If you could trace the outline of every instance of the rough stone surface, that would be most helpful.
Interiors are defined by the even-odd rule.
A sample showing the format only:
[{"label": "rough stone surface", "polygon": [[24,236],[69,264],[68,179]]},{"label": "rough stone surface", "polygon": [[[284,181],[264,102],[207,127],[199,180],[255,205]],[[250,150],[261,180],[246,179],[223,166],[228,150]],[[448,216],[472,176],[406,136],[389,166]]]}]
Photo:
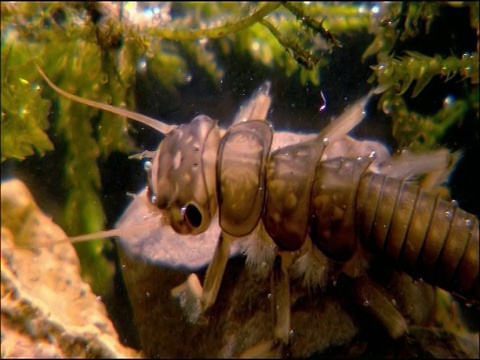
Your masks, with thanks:
[{"label": "rough stone surface", "polygon": [[[170,293],[172,289],[186,280],[189,273],[150,265],[139,258],[130,258],[123,253],[124,275],[129,291],[143,350],[148,357],[236,357],[257,344],[272,340],[273,319],[269,291],[270,280],[257,275],[246,268],[242,257],[229,260],[219,296],[216,303],[208,313],[206,323],[193,324],[188,321],[178,302]],[[332,346],[348,346],[358,332],[357,326],[336,295],[310,296],[305,297],[306,291],[298,284],[292,287],[292,324],[291,345],[286,355],[297,357],[306,357],[317,351],[322,352]]]},{"label": "rough stone surface", "polygon": [[[146,356],[174,358],[219,358],[237,357],[249,350],[272,340],[273,320],[270,291],[270,279],[259,275],[247,268],[242,257],[232,258],[228,263],[218,298],[214,306],[207,312],[206,321],[193,324],[187,320],[188,311],[182,310],[179,300],[171,296],[171,290],[186,280],[189,274],[186,270],[172,269],[150,263],[143,258],[135,257],[127,252],[122,252],[121,256],[126,284],[129,292],[143,350]],[[297,280],[291,283],[292,304],[291,309],[291,329],[290,345],[279,356],[298,358],[332,356],[346,357],[369,356],[464,358],[478,357],[478,334],[456,333],[433,327],[432,315],[435,310],[435,299],[432,295],[432,288],[425,284],[414,283],[411,278],[407,283],[405,274],[394,272],[389,278],[391,293],[397,300],[399,309],[410,309],[411,313],[401,310],[406,318],[409,326],[409,333],[396,340],[390,339],[381,325],[357,304],[346,296],[349,292],[340,284],[336,287],[331,286],[324,292],[308,292]],[[253,352],[254,357],[270,355],[269,351]],[[203,272],[198,272],[202,281]]]},{"label": "rough stone surface", "polygon": [[1,357],[90,357],[97,358],[140,357],[137,352],[120,344],[115,330],[107,314],[103,304],[80,277],[79,261],[71,244],[65,243],[48,246],[54,240],[65,239],[66,234],[39,209],[30,193],[23,183],[17,180],[2,181],[1,190],[2,221],[1,232]]}]

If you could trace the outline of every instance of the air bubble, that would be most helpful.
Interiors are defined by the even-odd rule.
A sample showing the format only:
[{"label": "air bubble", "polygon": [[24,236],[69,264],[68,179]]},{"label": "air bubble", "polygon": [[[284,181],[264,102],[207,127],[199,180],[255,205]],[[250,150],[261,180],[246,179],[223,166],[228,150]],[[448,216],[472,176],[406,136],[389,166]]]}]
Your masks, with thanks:
[{"label": "air bubble", "polygon": [[144,167],[144,171],[148,173],[149,172],[151,171],[152,167],[152,162],[148,160],[146,162],[145,160]]},{"label": "air bubble", "polygon": [[452,199],[451,202],[452,205],[457,206],[458,206],[458,201],[454,199]]},{"label": "air bubble", "polygon": [[152,195],[150,199],[150,200],[152,204],[156,204],[157,201],[157,197],[154,195]]},{"label": "air bubble", "polygon": [[370,301],[369,300],[365,300],[363,303],[364,308],[365,307],[369,307],[370,305]]},{"label": "air bubble", "polygon": [[447,220],[451,220],[453,215],[452,212],[447,210],[446,212],[445,210],[445,216]]},{"label": "air bubble", "polygon": [[472,228],[473,222],[473,220],[471,219],[465,219],[465,226],[468,228]]},{"label": "air bubble", "polygon": [[375,160],[377,156],[377,154],[375,150],[374,150],[369,154],[369,158],[372,160]]},{"label": "air bubble", "polygon": [[469,308],[473,307],[474,303],[475,305],[475,300],[468,300],[470,301],[466,301],[465,304],[466,307]]},{"label": "air bubble", "polygon": [[102,297],[101,296],[97,296],[96,299],[96,301],[102,301]]},{"label": "air bubble", "polygon": [[145,294],[147,296],[145,297],[150,297],[150,294],[147,290]]},{"label": "air bubble", "polygon": [[329,144],[329,139],[328,137],[324,137],[322,140],[324,146],[328,146]]},{"label": "air bubble", "polygon": [[450,95],[449,95],[444,99],[443,103],[443,107],[446,108],[450,108],[454,105],[455,101],[455,100],[454,96]]},{"label": "air bubble", "polygon": [[423,278],[414,278],[416,279],[412,279],[412,284],[415,285],[420,284],[424,282]]},{"label": "air bubble", "polygon": [[146,71],[147,69],[147,62],[145,58],[146,57],[141,57],[137,62],[137,71],[142,73]]},{"label": "air bubble", "polygon": [[267,297],[270,301],[272,298],[272,294],[270,293],[268,293]]}]

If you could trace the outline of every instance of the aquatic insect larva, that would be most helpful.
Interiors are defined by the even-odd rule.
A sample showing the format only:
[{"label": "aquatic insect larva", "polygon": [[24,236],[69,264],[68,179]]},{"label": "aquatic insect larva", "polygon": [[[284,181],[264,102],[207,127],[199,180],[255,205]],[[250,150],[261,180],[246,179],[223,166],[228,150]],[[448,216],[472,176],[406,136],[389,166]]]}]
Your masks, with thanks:
[{"label": "aquatic insect larva", "polygon": [[[320,286],[344,273],[352,280],[352,287],[360,298],[375,305],[370,307],[373,316],[383,323],[392,338],[403,336],[407,326],[403,317],[365,273],[372,255],[390,258],[395,265],[407,273],[476,302],[479,298],[478,219],[442,198],[436,187],[446,177],[453,161],[448,150],[438,150],[428,154],[391,157],[380,143],[354,140],[346,134],[362,120],[365,104],[377,90],[358,101],[317,135],[291,137],[274,131],[265,120],[270,104],[270,83],[263,84],[246,107],[241,109],[233,125],[226,131],[219,129],[215,121],[204,115],[196,116],[189,125],[171,126],[132,112],[77,97],[58,88],[42,73],[49,85],[67,98],[139,121],[165,134],[148,167],[148,186],[134,201],[151,218],[132,226],[132,214],[118,222],[118,228],[103,235],[122,237],[124,246],[150,251],[149,245],[126,239],[143,231],[165,234],[170,228],[189,239],[206,239],[205,233],[219,237],[202,287],[195,275],[173,292],[180,297],[191,294],[187,312],[192,321],[196,321],[215,303],[231,248],[243,248],[251,265],[259,267],[265,264],[272,269],[272,294],[275,319],[272,344],[288,343],[290,330],[290,272],[294,269],[303,276],[307,284]],[[169,260],[176,265],[188,260],[188,255],[180,254]],[[419,184],[412,178],[425,174],[425,181]],[[202,266],[202,260],[197,259],[196,266]]]}]

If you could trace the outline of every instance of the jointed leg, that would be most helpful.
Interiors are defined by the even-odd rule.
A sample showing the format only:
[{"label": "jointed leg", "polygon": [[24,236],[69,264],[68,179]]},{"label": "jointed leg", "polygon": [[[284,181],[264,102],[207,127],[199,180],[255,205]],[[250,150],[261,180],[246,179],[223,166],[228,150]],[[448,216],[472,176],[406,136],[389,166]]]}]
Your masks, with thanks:
[{"label": "jointed leg", "polygon": [[190,321],[194,323],[198,322],[202,317],[205,311],[215,303],[222,280],[225,268],[229,258],[230,250],[230,245],[234,239],[230,236],[222,232],[219,237],[212,261],[207,270],[203,288],[196,274],[191,274],[188,278],[186,282],[178,286],[171,291],[172,295],[180,299],[180,303]]},{"label": "jointed leg", "polygon": [[289,343],[290,327],[290,314],[291,310],[290,305],[290,282],[288,274],[288,269],[292,262],[292,257],[290,252],[280,252],[275,258],[271,280],[272,305],[274,321],[273,332],[273,339],[262,341],[242,353],[239,358],[280,358],[284,356],[285,346]]},{"label": "jointed leg", "polygon": [[288,269],[292,261],[291,254],[288,252],[281,252],[275,259],[271,282],[271,286],[273,299],[274,315],[274,337],[275,341],[280,341],[287,344],[290,332],[290,282],[288,273]]},{"label": "jointed leg", "polygon": [[219,238],[212,261],[207,270],[203,287],[203,292],[201,302],[204,311],[214,304],[223,278],[225,268],[229,258],[230,252],[230,246],[234,239],[234,238],[222,231]]}]

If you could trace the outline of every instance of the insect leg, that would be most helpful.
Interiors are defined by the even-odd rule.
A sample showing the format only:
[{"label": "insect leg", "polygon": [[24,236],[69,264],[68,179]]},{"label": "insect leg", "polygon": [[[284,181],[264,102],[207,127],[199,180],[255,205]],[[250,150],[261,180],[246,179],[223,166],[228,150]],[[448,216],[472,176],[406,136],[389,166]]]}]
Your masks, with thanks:
[{"label": "insect leg", "polygon": [[203,288],[203,292],[201,300],[203,310],[206,310],[215,303],[221,283],[226,265],[229,258],[231,244],[235,238],[222,231],[219,238],[212,261],[208,267],[207,270]]},{"label": "insect leg", "polygon": [[281,358],[285,357],[284,350],[289,341],[291,319],[290,294],[290,281],[288,273],[288,269],[293,262],[293,252],[281,251],[276,256],[274,262],[273,269],[270,280],[270,286],[272,298],[272,305],[274,325],[273,328],[273,340],[268,340],[262,341],[240,354],[240,358]]},{"label": "insect leg", "polygon": [[197,323],[206,320],[202,317],[206,310],[214,304],[223,278],[224,271],[230,255],[230,246],[235,238],[230,236],[222,231],[219,236],[212,260],[207,269],[203,288],[197,275],[192,273],[184,283],[174,288],[171,292],[172,296],[178,298],[183,309],[190,322]]},{"label": "insect leg", "polygon": [[366,96],[360,99],[352,105],[346,109],[340,116],[330,123],[323,129],[319,135],[319,138],[324,141],[327,140],[331,144],[343,137],[362,121],[365,115],[365,111],[364,109],[372,94],[372,92]]},{"label": "insect leg", "polygon": [[273,301],[272,303],[274,311],[274,337],[275,341],[280,341],[287,345],[290,331],[290,282],[288,273],[288,269],[292,262],[291,252],[280,252],[277,256],[275,260],[271,280],[271,286]]},{"label": "insect leg", "polygon": [[252,120],[264,120],[266,119],[271,102],[271,96],[269,95],[271,84],[268,80],[261,85],[248,101],[243,104],[240,108],[234,119],[232,124],[234,124]]},{"label": "insect leg", "polygon": [[386,329],[393,340],[403,335],[407,332],[407,324],[405,319],[402,315],[389,300],[386,294],[385,294],[369,279],[365,276],[355,278],[348,278],[349,285],[346,288],[352,300],[376,318]]}]

